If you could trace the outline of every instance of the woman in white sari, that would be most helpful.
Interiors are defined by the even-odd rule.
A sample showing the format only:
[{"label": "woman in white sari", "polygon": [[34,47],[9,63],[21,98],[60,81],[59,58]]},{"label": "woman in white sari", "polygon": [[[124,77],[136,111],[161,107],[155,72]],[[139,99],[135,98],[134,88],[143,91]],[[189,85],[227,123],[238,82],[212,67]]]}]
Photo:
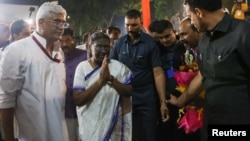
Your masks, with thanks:
[{"label": "woman in white sari", "polygon": [[90,37],[90,48],[92,56],[91,58],[87,60],[80,63],[77,68],[75,74],[73,87],[74,91],[73,97],[75,102],[77,106],[77,111],[79,126],[79,131],[81,140],[86,141],[131,141],[132,128],[131,113],[131,97],[132,85],[131,87],[132,72],[123,64],[115,60],[109,60],[107,56],[109,55],[110,51],[110,40],[108,36],[104,33],[100,32],[95,32]]}]

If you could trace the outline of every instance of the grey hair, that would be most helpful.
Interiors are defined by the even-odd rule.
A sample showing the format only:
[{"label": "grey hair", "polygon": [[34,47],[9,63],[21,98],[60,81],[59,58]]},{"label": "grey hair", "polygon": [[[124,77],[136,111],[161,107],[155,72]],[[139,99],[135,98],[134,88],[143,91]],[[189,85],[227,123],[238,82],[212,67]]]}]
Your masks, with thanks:
[{"label": "grey hair", "polygon": [[60,5],[56,4],[52,2],[46,2],[42,4],[39,8],[36,15],[36,23],[38,26],[38,22],[41,18],[45,18],[47,17],[51,14],[53,13],[54,14],[64,14],[66,17],[67,13],[66,10]]}]

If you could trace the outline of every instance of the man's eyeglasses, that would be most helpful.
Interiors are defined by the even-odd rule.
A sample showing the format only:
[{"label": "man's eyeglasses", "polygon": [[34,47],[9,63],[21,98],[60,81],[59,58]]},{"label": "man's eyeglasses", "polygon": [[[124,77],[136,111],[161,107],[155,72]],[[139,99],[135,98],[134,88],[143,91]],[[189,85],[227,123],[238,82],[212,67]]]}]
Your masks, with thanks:
[{"label": "man's eyeglasses", "polygon": [[56,26],[61,26],[59,27],[63,26],[64,28],[68,28],[69,27],[69,23],[68,23],[65,21],[57,19],[52,20],[50,19],[45,19],[51,22]]},{"label": "man's eyeglasses", "polygon": [[110,45],[103,46],[97,45],[99,46],[95,46],[94,49],[100,51],[101,50],[110,51],[111,48]]}]

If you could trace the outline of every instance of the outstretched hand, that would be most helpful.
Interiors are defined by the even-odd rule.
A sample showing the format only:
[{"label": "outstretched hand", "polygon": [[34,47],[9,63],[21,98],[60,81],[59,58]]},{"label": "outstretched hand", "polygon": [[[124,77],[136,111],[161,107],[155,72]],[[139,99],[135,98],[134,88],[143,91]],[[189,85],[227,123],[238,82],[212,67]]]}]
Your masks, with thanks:
[{"label": "outstretched hand", "polygon": [[167,103],[177,106],[178,106],[177,101],[177,97],[171,94],[170,95],[170,99],[167,100]]}]

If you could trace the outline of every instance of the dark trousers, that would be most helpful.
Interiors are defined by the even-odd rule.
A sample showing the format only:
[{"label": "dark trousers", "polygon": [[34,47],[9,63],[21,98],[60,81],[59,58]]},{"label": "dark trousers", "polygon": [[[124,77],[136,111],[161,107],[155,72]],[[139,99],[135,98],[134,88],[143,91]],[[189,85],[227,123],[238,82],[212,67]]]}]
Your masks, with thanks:
[{"label": "dark trousers", "polygon": [[156,135],[156,127],[157,117],[156,106],[156,102],[151,102],[149,103],[137,105],[133,105],[132,110],[132,141],[155,141]]},{"label": "dark trousers", "polygon": [[[178,114],[179,108],[177,107],[172,105],[168,105],[170,119],[166,122],[162,123],[160,117],[157,127],[157,141],[200,141],[200,130],[197,131],[193,133],[187,134],[185,132],[183,128],[178,128],[179,125],[178,125],[177,121],[179,117],[179,112]],[[160,111],[159,114],[160,116]]]},{"label": "dark trousers", "polygon": [[[168,105],[170,119],[166,122],[162,122],[160,118],[161,117],[159,117],[159,121],[157,127],[157,141],[181,141],[183,140],[179,140],[182,136],[181,132],[178,129],[178,125],[177,120],[179,115],[178,114],[178,107],[172,105]],[[158,113],[160,116],[160,111],[158,111]]]}]

